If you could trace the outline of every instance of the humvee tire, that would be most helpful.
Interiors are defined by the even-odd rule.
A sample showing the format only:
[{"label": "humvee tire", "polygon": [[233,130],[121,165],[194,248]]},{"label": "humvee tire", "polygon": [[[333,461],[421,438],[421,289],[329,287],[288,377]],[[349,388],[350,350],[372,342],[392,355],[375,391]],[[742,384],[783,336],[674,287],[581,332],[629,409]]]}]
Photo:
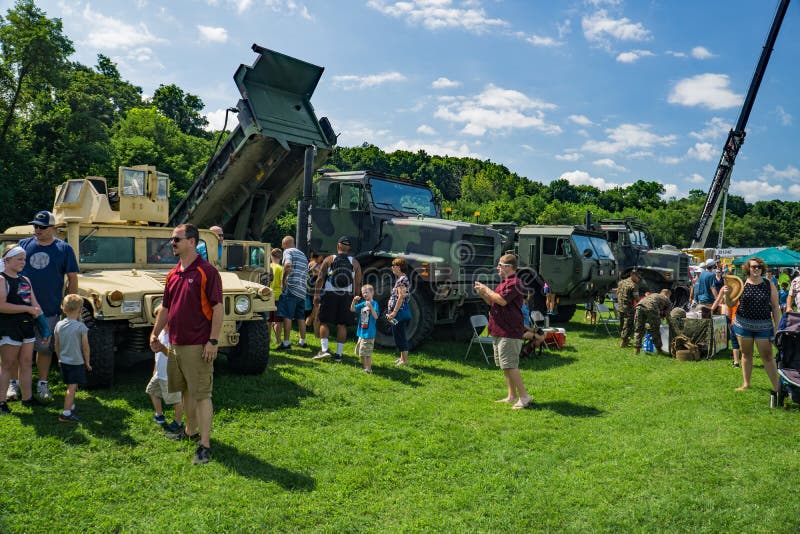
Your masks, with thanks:
[{"label": "humvee tire", "polygon": [[99,389],[110,388],[113,382],[115,361],[114,357],[115,353],[114,340],[114,325],[106,324],[92,320],[92,324],[86,324],[89,328],[88,337],[90,349],[90,362],[92,369],[87,375],[87,387],[90,389]]},{"label": "humvee tire", "polygon": [[557,313],[551,317],[550,322],[553,323],[564,323],[569,322],[575,313],[578,305],[573,304],[571,305],[559,305],[557,309]]},{"label": "humvee tire", "polygon": [[229,368],[237,374],[260,374],[264,372],[268,363],[270,348],[269,341],[268,326],[265,320],[258,321],[247,321],[241,323],[239,331],[240,336],[238,345],[229,350],[227,356]]}]

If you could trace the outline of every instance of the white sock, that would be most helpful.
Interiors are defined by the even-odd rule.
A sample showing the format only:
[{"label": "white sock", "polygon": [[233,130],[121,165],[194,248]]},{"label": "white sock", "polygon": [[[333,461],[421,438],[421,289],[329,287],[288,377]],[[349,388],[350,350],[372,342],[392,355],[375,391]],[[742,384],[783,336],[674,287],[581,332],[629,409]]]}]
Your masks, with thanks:
[{"label": "white sock", "polygon": [[9,385],[10,383],[10,385],[14,384],[12,385],[18,385],[18,381],[15,379],[10,379]]},{"label": "white sock", "polygon": [[305,342],[305,338],[302,338],[302,337],[298,339],[299,344],[304,344]]},{"label": "white sock", "polygon": [[328,351],[328,338],[322,338],[320,339],[321,349],[323,351]]},{"label": "white sock", "polygon": [[63,410],[62,413],[65,416],[70,416],[72,412],[71,410]]},{"label": "white sock", "polygon": [[74,411],[76,408],[76,406],[74,402],[71,407],[71,410],[69,411]]},{"label": "white sock", "polygon": [[338,343],[337,341],[337,354],[343,354],[344,343]]},{"label": "white sock", "polygon": [[286,340],[283,341],[283,346],[287,346],[286,347],[290,346],[290,341]]}]

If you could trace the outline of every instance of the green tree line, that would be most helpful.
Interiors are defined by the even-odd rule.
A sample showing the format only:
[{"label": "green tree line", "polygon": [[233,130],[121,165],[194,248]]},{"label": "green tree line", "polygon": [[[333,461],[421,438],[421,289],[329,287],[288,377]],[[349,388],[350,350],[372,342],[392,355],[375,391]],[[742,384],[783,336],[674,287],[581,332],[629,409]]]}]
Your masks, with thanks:
[{"label": "green tree line", "polygon": [[[122,78],[113,60],[101,54],[93,67],[69,60],[75,49],[58,18],[50,18],[31,0],[19,0],[0,20],[0,201],[4,209],[0,213],[0,228],[27,222],[35,211],[52,206],[54,188],[65,180],[89,175],[106,176],[114,186],[119,165],[153,164],[171,176],[171,203],[176,204],[209,161],[218,132],[207,132],[202,100],[173,84],[159,86],[151,98],[144,99],[141,88]],[[664,199],[663,185],[642,177],[630,186],[603,190],[587,185],[573,185],[559,178],[546,185],[518,175],[501,164],[470,158],[430,155],[425,152],[396,151],[388,153],[369,143],[356,147],[338,147],[326,166],[343,171],[369,169],[429,184],[452,218],[473,221],[477,211],[479,222],[510,221],[519,224],[580,224],[589,210],[596,220],[608,217],[634,217],[649,224],[658,243],[687,247],[707,194],[703,190],[691,190],[687,197]],[[747,203],[742,197],[730,196],[728,202],[724,245],[736,247],[786,245],[800,250],[800,203],[775,200]],[[294,233],[296,202],[290,202],[263,237],[274,242],[287,233]],[[715,243],[717,230],[715,225],[708,241]]]}]

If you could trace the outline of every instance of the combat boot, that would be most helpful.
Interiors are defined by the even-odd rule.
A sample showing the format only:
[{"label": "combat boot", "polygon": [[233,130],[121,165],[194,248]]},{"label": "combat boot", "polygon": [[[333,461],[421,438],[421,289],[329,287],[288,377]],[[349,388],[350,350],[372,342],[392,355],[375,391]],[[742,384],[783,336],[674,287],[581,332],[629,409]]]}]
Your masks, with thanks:
[{"label": "combat boot", "polygon": [[627,339],[622,339],[622,340],[620,344],[620,348],[624,348],[629,347],[629,340]]}]

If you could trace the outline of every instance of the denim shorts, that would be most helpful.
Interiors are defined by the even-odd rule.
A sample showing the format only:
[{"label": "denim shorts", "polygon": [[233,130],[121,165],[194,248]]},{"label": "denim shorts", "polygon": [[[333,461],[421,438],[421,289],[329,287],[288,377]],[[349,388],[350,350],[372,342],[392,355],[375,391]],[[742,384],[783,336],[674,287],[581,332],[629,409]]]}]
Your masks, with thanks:
[{"label": "denim shorts", "polygon": [[770,340],[774,338],[774,329],[770,328],[766,330],[750,330],[740,326],[733,324],[731,328],[734,334],[739,337],[747,339],[770,339]]}]

